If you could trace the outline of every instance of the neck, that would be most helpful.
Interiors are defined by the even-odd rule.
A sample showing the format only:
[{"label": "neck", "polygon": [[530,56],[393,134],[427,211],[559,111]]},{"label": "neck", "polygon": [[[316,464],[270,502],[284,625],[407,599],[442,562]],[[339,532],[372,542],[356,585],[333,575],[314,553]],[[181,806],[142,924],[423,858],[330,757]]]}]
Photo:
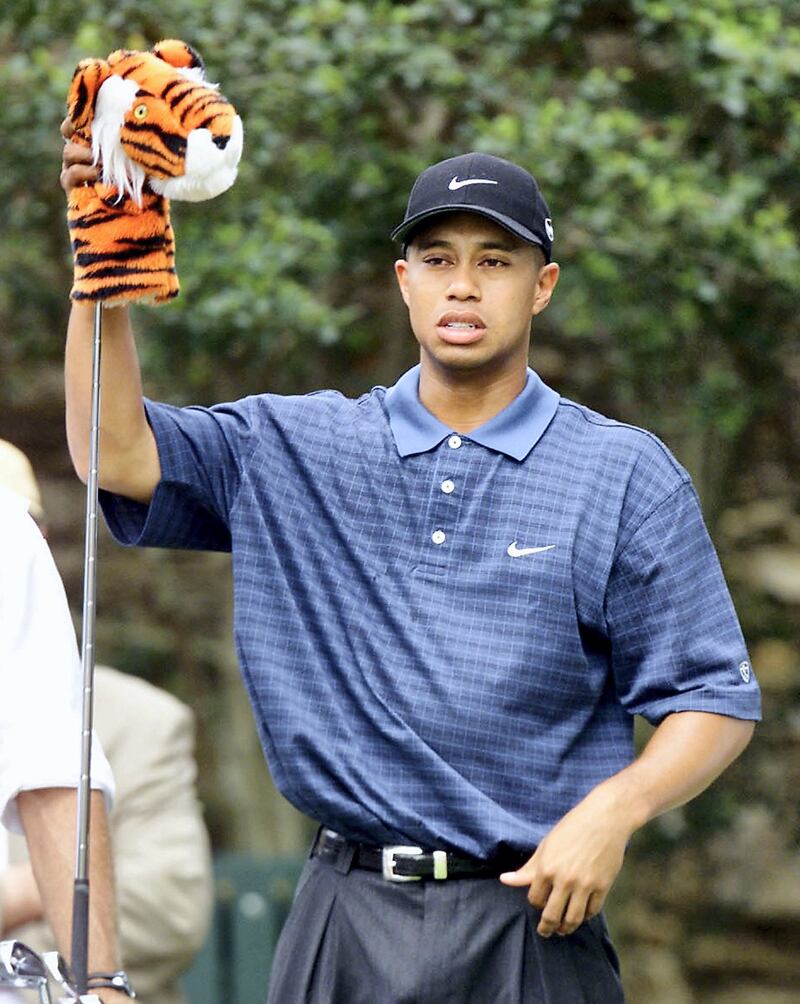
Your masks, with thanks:
[{"label": "neck", "polygon": [[424,407],[443,423],[455,431],[465,434],[486,423],[511,403],[523,391],[527,378],[527,369],[525,365],[487,377],[485,371],[457,373],[426,365],[423,357],[419,382],[419,398]]}]

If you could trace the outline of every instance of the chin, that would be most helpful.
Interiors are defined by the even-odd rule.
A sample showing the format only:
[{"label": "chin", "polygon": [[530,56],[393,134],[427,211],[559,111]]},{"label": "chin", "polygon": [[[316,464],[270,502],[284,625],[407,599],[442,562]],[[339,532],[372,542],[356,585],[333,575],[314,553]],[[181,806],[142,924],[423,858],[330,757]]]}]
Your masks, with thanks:
[{"label": "chin", "polygon": [[472,372],[485,368],[495,369],[500,360],[483,352],[477,351],[475,346],[458,346],[447,345],[439,347],[435,352],[426,352],[434,366],[454,372]]},{"label": "chin", "polygon": [[433,344],[421,345],[423,362],[427,359],[427,364],[441,371],[454,375],[473,376],[479,373],[485,374],[487,378],[505,374],[511,375],[528,366],[528,355],[527,346],[510,348],[504,352],[483,344],[475,344],[460,346],[446,344],[438,341]]}]

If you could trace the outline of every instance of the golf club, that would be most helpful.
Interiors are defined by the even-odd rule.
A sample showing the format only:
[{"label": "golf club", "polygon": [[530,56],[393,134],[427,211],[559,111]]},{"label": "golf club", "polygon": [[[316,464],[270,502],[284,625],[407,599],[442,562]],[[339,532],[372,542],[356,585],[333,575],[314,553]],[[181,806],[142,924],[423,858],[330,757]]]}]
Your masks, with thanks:
[{"label": "golf club", "polygon": [[97,530],[101,345],[102,303],[98,301],[95,305],[92,376],[90,459],[86,491],[86,507],[81,659],[83,687],[81,738],[81,761],[78,794],[76,856],[73,903],[71,958],[71,967],[74,974],[74,988],[78,997],[86,993],[88,976],[89,884],[88,872],[90,813],[91,762],[95,653]]},{"label": "golf club", "polygon": [[20,941],[14,940],[0,941],[0,987],[9,987],[22,990],[38,990],[40,1004],[51,1004],[48,986],[48,973],[42,958],[32,949]]},{"label": "golf club", "polygon": [[92,993],[79,996],[74,988],[74,978],[70,966],[57,950],[45,953],[42,957],[45,967],[51,979],[60,986],[65,995],[59,998],[58,1004],[101,1004],[98,997]]}]

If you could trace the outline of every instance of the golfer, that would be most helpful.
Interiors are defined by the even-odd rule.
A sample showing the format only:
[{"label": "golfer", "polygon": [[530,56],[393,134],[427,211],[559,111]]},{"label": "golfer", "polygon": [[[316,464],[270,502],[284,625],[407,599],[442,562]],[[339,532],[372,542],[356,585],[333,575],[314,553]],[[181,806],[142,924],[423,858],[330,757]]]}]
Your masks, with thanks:
[{"label": "golfer", "polygon": [[[28,869],[5,868],[5,834],[0,825],[2,868],[0,902],[14,902],[13,912],[0,917],[2,931],[29,921],[43,908],[65,956],[69,954],[75,848],[76,788],[80,775],[81,719],[81,674],[76,643],[63,586],[41,533],[20,496],[0,486],[0,685],[0,819],[10,830],[24,830],[39,890],[32,887]],[[110,767],[98,743],[93,750],[91,867],[90,970],[96,974],[92,984],[105,1004],[128,1000],[128,994],[107,988],[110,976],[119,970],[111,849],[105,808],[114,794]],[[5,445],[0,451],[0,465],[18,461]],[[21,999],[0,985],[0,1002]]]},{"label": "golfer", "polygon": [[[527,367],[531,322],[550,304],[558,278],[552,217],[533,177],[519,166],[485,154],[467,154],[433,165],[418,177],[395,237],[404,249],[394,268],[420,350],[420,363],[389,388],[378,387],[353,401],[332,390],[295,398],[265,394],[210,408],[180,408],[143,400],[130,321],[124,309],[105,311],[101,472],[104,512],[114,535],[125,544],[233,550],[236,646],[267,759],[280,790],[321,825],[278,948],[269,999],[272,1004],[537,1004],[623,1001],[618,966],[601,910],[633,833],[657,815],[696,796],[744,749],[759,715],[759,695],[739,626],[688,475],[656,437],[562,398]],[[92,311],[75,305],[70,319],[66,365],[68,436],[76,469],[86,476]],[[84,154],[67,144],[62,185],[93,177]],[[634,759],[632,732],[636,713],[658,726],[644,752]]]}]

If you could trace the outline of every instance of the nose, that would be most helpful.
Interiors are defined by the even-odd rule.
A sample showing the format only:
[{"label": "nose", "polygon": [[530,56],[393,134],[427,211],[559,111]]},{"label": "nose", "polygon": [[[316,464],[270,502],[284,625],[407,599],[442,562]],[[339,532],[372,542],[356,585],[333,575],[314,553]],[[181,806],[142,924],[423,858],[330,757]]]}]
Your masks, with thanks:
[{"label": "nose", "polygon": [[449,298],[457,300],[480,299],[480,291],[473,272],[469,265],[465,264],[455,270],[452,275],[451,280],[447,294]]},{"label": "nose", "polygon": [[212,140],[213,144],[221,150],[224,150],[227,146],[231,136],[215,136]]}]

